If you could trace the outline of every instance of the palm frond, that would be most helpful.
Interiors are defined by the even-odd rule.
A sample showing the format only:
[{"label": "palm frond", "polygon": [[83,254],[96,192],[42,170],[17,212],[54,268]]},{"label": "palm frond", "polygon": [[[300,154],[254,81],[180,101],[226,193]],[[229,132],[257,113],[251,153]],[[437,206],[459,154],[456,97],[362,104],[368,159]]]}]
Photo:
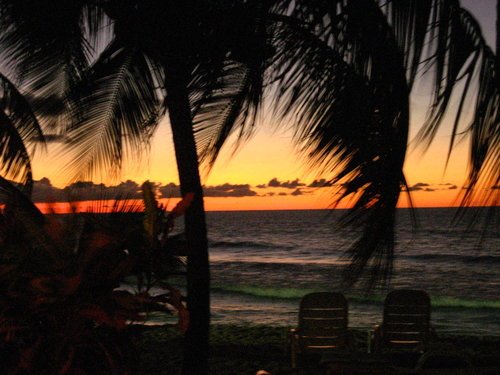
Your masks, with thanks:
[{"label": "palm frond", "polygon": [[411,90],[421,66],[422,56],[426,48],[425,46],[429,33],[430,18],[433,11],[433,0],[400,0],[396,1],[381,2],[387,18],[398,45],[404,56],[404,65],[406,68],[408,85]]},{"label": "palm frond", "polygon": [[67,132],[68,140],[65,154],[75,155],[66,169],[76,179],[84,180],[95,175],[99,171],[116,175],[121,166],[123,156],[138,157],[145,147],[147,138],[151,133],[151,128],[156,125],[160,106],[147,59],[140,51],[132,46],[123,46],[115,42],[105,51],[87,74],[87,79],[75,88],[76,102],[74,116],[77,120]]},{"label": "palm frond", "polygon": [[79,73],[86,65],[87,45],[82,33],[81,25],[82,7],[80,2],[52,1],[36,1],[20,0],[12,1],[2,0],[1,5],[2,14],[1,21],[3,31],[0,41],[9,64],[24,79],[29,91],[33,91],[38,94],[47,93],[54,93],[54,88],[61,84],[60,80],[53,80],[65,74],[75,79]]},{"label": "palm frond", "polygon": [[[493,187],[498,185],[499,148],[500,121],[499,116],[500,97],[498,83],[495,70],[495,56],[487,45],[482,35],[480,26],[471,14],[460,6],[456,0],[435,0],[430,3],[431,14],[428,26],[428,51],[424,58],[428,73],[422,77],[433,74],[433,93],[426,121],[417,137],[426,147],[430,145],[445,117],[446,113],[451,111],[453,126],[450,134],[451,138],[448,153],[449,159],[459,133],[462,138],[470,136],[471,149],[469,163],[469,171],[462,199],[462,205],[494,205],[498,203],[498,198],[493,191]],[[465,111],[470,108],[474,108],[472,119],[464,132],[462,124]],[[451,103],[453,98],[458,98],[456,108],[452,107]],[[391,2],[392,7],[399,2]],[[485,189],[490,191],[485,193]]]},{"label": "palm frond", "polygon": [[216,82],[205,91],[194,95],[193,105],[195,109],[193,122],[197,144],[201,161],[205,161],[209,168],[213,165],[222,147],[228,138],[234,131],[239,132],[235,148],[252,134],[257,114],[261,105],[263,85],[261,72],[255,72],[245,64],[233,61],[223,62],[223,67],[217,75]]},{"label": "palm frond", "polygon": [[34,154],[37,144],[44,145],[44,137],[40,125],[29,104],[26,99],[8,79],[4,75],[0,74],[0,171],[4,177],[18,181],[25,186],[27,192],[31,192],[32,179],[31,156]]},{"label": "palm frond", "polygon": [[462,199],[462,205],[498,206],[500,197],[497,190],[500,184],[500,88],[497,83],[498,79],[495,75],[495,56],[487,49],[479,76],[479,86],[474,116],[469,129],[471,140],[471,146],[469,160],[469,171]]},{"label": "palm frond", "polygon": [[[53,112],[54,98],[64,102],[64,109],[71,104],[65,98],[70,87],[81,78],[82,72],[87,68],[92,52],[92,46],[88,41],[95,39],[95,33],[103,28],[101,24],[103,20],[102,11],[82,1],[42,0],[35,1],[23,0],[1,0],[0,5],[1,9],[0,26],[2,30],[0,41],[3,51],[3,58],[8,67],[18,78],[24,92],[38,99],[32,107],[36,113]],[[58,114],[43,119],[44,126],[51,130],[64,132],[64,127],[69,121],[67,110],[62,110]]]},{"label": "palm frond", "polygon": [[190,84],[193,119],[200,159],[210,169],[213,165],[222,147],[231,134],[237,133],[234,151],[252,135],[257,118],[261,108],[266,76],[266,70],[271,49],[267,31],[267,20],[269,3],[256,1],[251,3],[234,3],[231,7],[218,5],[213,7],[209,24],[214,36],[208,39],[207,43],[212,50],[203,49],[201,62],[197,65],[192,74],[192,80]]},{"label": "palm frond", "polygon": [[339,188],[337,202],[348,197],[355,197],[354,207],[342,221],[347,226],[364,229],[360,239],[354,243],[348,252],[352,262],[346,275],[350,281],[357,280],[363,271],[370,272],[373,283],[377,277],[387,281],[391,274],[393,256],[395,208],[404,179],[402,168],[405,155],[409,122],[409,89],[403,64],[404,58],[382,12],[374,1],[337,2],[334,6],[325,6],[323,15],[301,20],[301,13],[290,16],[301,22],[283,20],[276,35],[279,60],[274,64],[281,68],[274,73],[281,89],[277,96],[280,117],[293,120],[298,127],[296,139],[310,159],[310,166],[332,175],[331,182]]}]

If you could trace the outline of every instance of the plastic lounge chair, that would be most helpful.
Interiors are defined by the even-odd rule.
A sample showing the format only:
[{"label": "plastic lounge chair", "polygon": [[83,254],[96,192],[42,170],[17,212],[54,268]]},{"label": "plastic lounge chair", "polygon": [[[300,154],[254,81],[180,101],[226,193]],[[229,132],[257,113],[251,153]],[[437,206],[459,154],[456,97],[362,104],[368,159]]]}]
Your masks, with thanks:
[{"label": "plastic lounge chair", "polygon": [[421,353],[426,350],[431,333],[430,318],[430,300],[429,296],[425,291],[419,290],[410,290],[402,289],[390,292],[387,296],[384,303],[383,324],[375,328],[373,341],[374,347],[374,352],[381,352],[385,351],[396,352],[417,352]]},{"label": "plastic lounge chair", "polygon": [[290,330],[290,337],[292,368],[297,368],[298,354],[319,354],[340,349],[346,349],[349,343],[348,320],[348,302],[342,293],[328,292],[309,293],[303,297],[300,303],[298,328]]}]

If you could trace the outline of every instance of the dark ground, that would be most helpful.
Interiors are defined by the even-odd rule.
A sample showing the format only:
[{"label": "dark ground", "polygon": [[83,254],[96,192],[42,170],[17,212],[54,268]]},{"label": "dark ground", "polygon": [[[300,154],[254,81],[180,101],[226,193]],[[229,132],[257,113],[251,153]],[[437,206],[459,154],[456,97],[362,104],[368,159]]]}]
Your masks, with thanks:
[{"label": "dark ground", "polygon": [[[210,373],[216,375],[254,375],[259,369],[264,369],[275,375],[293,374],[290,363],[290,358],[287,348],[287,328],[266,326],[262,325],[250,326],[216,325],[211,328],[211,344]],[[137,367],[137,373],[143,375],[157,375],[178,374],[182,360],[182,337],[174,327],[150,327],[142,330],[141,337],[138,341],[139,349]],[[478,371],[478,375],[500,375],[500,337],[447,336],[449,337],[439,337],[432,343],[433,347],[463,353],[469,357]],[[318,365],[318,359],[312,358],[298,374],[304,375],[323,374],[324,370]],[[356,349],[362,352],[366,351],[366,333],[362,331],[353,331]]]}]

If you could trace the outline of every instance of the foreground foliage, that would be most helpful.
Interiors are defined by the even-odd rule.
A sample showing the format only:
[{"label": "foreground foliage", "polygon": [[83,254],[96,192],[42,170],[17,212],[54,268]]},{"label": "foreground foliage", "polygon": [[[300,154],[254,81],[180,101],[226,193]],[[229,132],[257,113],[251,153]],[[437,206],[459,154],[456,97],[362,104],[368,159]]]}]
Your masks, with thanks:
[{"label": "foreground foliage", "polygon": [[[26,200],[22,203],[7,205],[0,217],[0,349],[1,353],[0,366],[9,373],[58,374],[93,374],[104,373],[129,374],[136,356],[131,343],[127,328],[131,323],[144,321],[149,312],[169,313],[178,312],[180,329],[185,330],[188,324],[188,317],[179,291],[154,279],[153,259],[158,259],[160,251],[158,236],[162,232],[164,238],[173,224],[174,217],[182,214],[189,201],[183,200],[166,218],[150,196],[146,203],[146,215],[141,214],[136,206],[129,207],[117,204],[109,214],[75,214],[65,217],[41,214]],[[163,288],[161,292],[151,293],[152,285]],[[120,287],[127,276],[127,287]]]}]

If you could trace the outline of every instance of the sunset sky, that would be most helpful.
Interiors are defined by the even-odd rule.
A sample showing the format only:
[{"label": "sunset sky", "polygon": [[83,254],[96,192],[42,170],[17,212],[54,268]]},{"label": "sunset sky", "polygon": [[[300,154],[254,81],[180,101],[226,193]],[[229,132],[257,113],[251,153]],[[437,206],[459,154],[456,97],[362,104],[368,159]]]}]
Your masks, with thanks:
[{"label": "sunset sky", "polygon": [[[270,115],[264,115],[255,136],[233,155],[230,141],[210,174],[202,176],[204,185],[213,189],[221,188],[227,192],[231,188],[229,196],[206,196],[206,210],[292,209],[306,209],[327,208],[333,201],[332,193],[329,189],[308,187],[316,179],[329,176],[319,176],[304,167],[304,160],[300,159],[291,141],[292,133],[283,126],[278,128],[274,125]],[[445,123],[430,149],[422,156],[422,150],[411,142],[404,171],[409,184],[412,188],[414,204],[419,207],[451,206],[457,204],[456,198],[465,180],[468,154],[468,142],[463,142],[455,148],[445,171],[445,162],[449,143],[450,123]],[[164,120],[154,137],[149,155],[142,163],[128,163],[124,168],[120,181],[111,181],[104,177],[95,181],[107,184],[116,184],[121,181],[132,180],[140,184],[146,180],[154,181],[164,185],[170,182],[178,183],[177,173],[168,121]],[[481,24],[488,43],[493,47],[495,42],[496,0],[468,0],[460,2],[475,15]],[[62,161],[49,158],[48,155],[38,155],[34,162],[35,179],[49,178],[53,186],[61,188],[68,184],[67,177],[60,172]],[[411,139],[415,134],[424,117],[425,99],[417,95],[412,96]],[[399,206],[406,207],[406,199],[402,198]]]}]

